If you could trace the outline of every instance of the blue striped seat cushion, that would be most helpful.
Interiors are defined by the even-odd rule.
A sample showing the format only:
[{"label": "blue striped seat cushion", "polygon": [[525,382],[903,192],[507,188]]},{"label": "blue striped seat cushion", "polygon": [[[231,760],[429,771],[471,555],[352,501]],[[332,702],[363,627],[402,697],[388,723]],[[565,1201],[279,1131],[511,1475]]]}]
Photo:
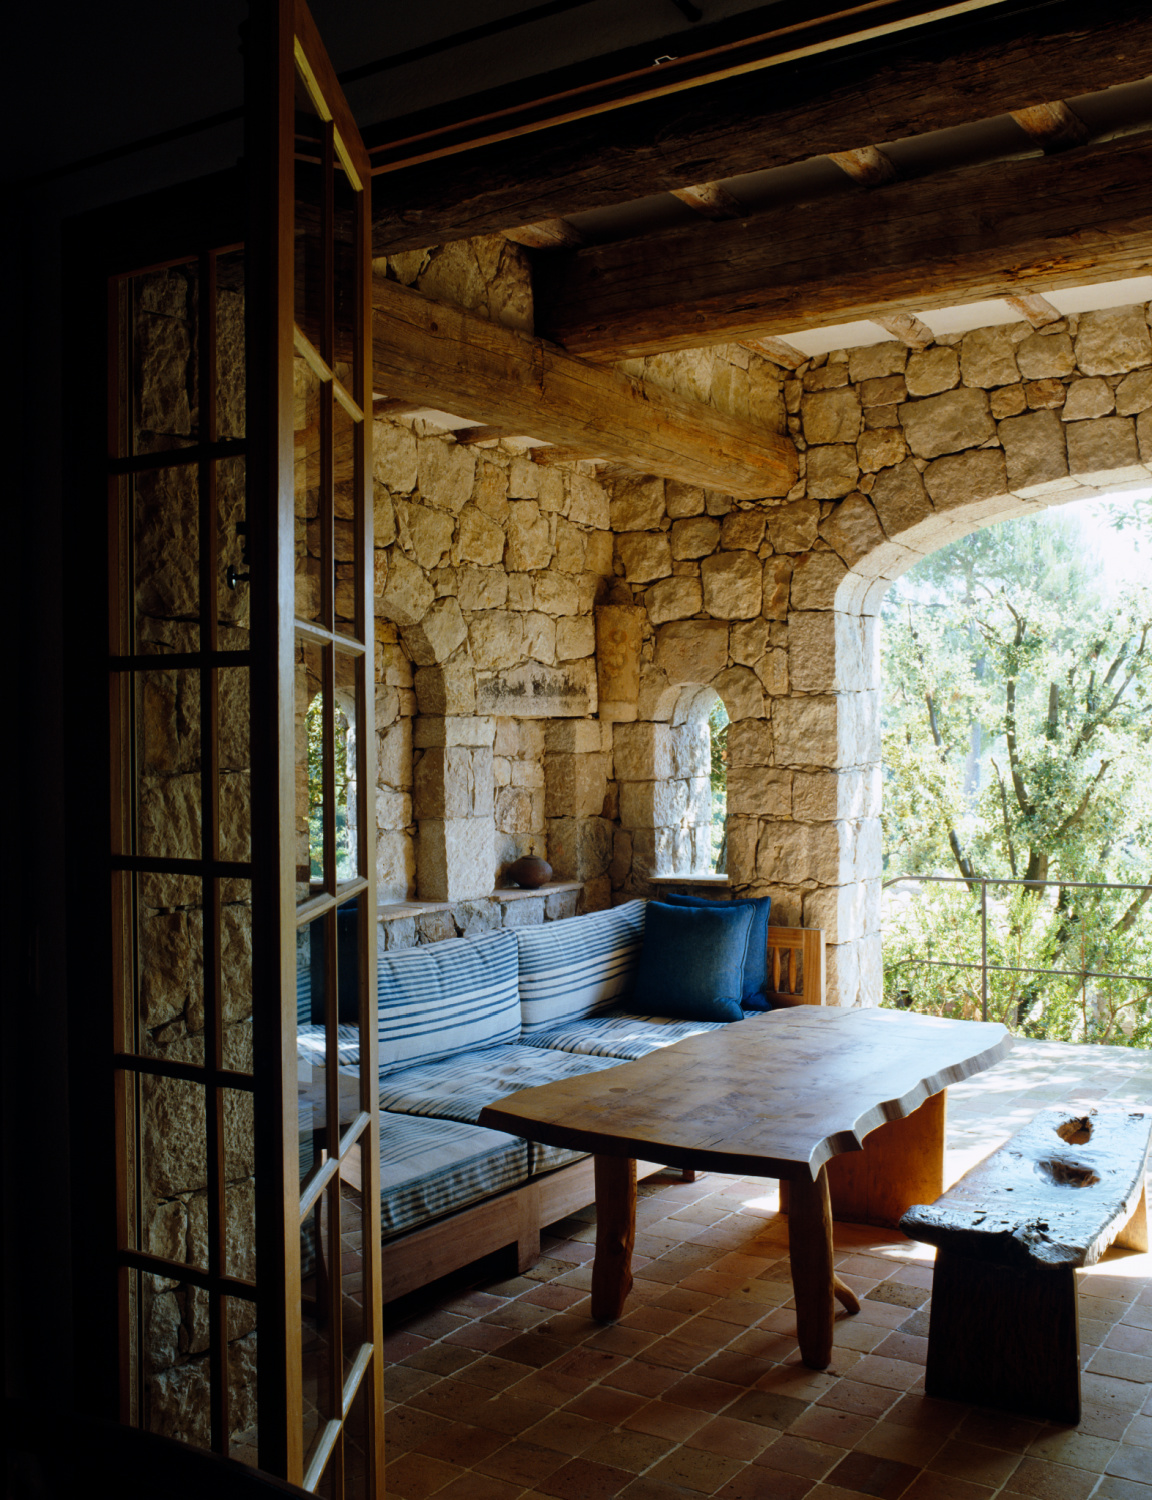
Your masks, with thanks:
[{"label": "blue striped seat cushion", "polygon": [[475,1124],[483,1107],[520,1090],[619,1065],[618,1061],[519,1045],[510,1045],[479,1050],[385,1075],[380,1078],[380,1109]]},{"label": "blue striped seat cushion", "polygon": [[515,930],[501,930],[473,938],[449,940],[386,954],[377,964],[379,1060],[380,1073],[411,1067],[464,1052],[519,1040],[520,1014],[517,983],[518,951]]},{"label": "blue striped seat cushion", "polygon": [[[324,1025],[311,1023],[303,1024],[298,1023],[297,1036],[297,1054],[299,1061],[314,1066],[323,1066],[326,1059],[326,1038]],[[337,1027],[337,1048],[340,1065],[355,1066],[359,1061],[359,1029],[357,1025],[341,1023]]]},{"label": "blue striped seat cushion", "polygon": [[630,989],[643,942],[645,902],[637,900],[614,909],[519,930],[519,987],[523,1037],[555,1028],[561,1023],[590,1016]]},{"label": "blue striped seat cushion", "polygon": [[503,1133],[453,1121],[384,1112],[380,1121],[381,1217],[383,1237],[388,1238],[500,1192],[522,1185],[528,1178],[528,1153],[526,1141]]},{"label": "blue striped seat cushion", "polygon": [[599,1013],[590,1018],[566,1022],[560,1026],[524,1037],[525,1045],[558,1050],[562,1052],[627,1060],[635,1060],[691,1036],[722,1029],[731,1022],[676,1021],[656,1016],[636,1016],[613,1010]]}]

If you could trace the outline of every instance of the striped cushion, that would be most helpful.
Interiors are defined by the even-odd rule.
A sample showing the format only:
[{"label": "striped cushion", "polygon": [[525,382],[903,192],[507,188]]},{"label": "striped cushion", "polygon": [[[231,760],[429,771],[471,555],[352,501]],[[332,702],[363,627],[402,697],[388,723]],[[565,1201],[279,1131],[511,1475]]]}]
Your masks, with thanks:
[{"label": "striped cushion", "polygon": [[[326,1043],[325,1026],[321,1024],[298,1024],[297,1035],[297,1054],[299,1061],[314,1066],[323,1066],[326,1059]],[[340,1065],[354,1066],[359,1063],[359,1027],[353,1024],[337,1024],[337,1047]]]},{"label": "striped cushion", "polygon": [[385,1239],[492,1195],[522,1185],[528,1178],[528,1153],[525,1141],[510,1135],[452,1121],[383,1112],[380,1123],[381,1205],[382,1231]]},{"label": "striped cushion", "polygon": [[656,1016],[633,1016],[615,1010],[600,1013],[589,1019],[570,1021],[554,1029],[538,1032],[524,1038],[525,1045],[554,1049],[562,1052],[629,1060],[642,1058],[659,1049],[691,1036],[723,1029],[729,1022],[676,1021]]},{"label": "striped cushion", "polygon": [[519,1038],[520,1016],[517,987],[517,944],[515,930],[501,930],[473,938],[448,940],[407,950],[392,951],[377,962],[379,1063],[381,1072],[405,1068]]},{"label": "striped cushion", "polygon": [[552,1171],[585,1158],[588,1154],[573,1149],[534,1142],[527,1142],[530,1174],[534,1176],[546,1172]]},{"label": "striped cushion", "polygon": [[645,902],[637,900],[614,909],[519,930],[519,987],[523,1036],[527,1038],[567,1021],[589,1016],[625,992],[631,985],[643,941]]},{"label": "striped cushion", "polygon": [[[303,966],[297,968],[296,991],[296,1008],[298,1029],[311,1023],[312,1015],[311,969],[306,957]],[[300,960],[300,954],[298,949],[298,965]]]},{"label": "striped cushion", "polygon": [[565,1078],[618,1066],[618,1060],[597,1058],[527,1046],[511,1045],[480,1050],[388,1074],[381,1077],[379,1101],[382,1110],[474,1123],[485,1106],[512,1093]]}]

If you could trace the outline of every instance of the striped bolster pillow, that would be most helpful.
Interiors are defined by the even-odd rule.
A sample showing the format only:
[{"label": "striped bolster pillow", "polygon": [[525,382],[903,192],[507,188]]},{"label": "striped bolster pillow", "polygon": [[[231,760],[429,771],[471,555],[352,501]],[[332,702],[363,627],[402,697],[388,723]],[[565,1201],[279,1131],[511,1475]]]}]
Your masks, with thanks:
[{"label": "striped bolster pillow", "polygon": [[643,942],[645,901],[637,900],[610,910],[519,930],[519,986],[522,1027],[525,1037],[599,1010],[630,989]]}]

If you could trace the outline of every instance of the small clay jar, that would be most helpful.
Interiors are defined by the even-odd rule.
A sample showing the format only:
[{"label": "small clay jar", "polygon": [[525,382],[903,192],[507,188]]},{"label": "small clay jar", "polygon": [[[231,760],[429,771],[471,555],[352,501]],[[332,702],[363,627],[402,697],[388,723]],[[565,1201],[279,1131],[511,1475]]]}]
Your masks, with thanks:
[{"label": "small clay jar", "polygon": [[507,880],[523,888],[533,889],[543,886],[552,877],[552,867],[544,860],[535,856],[524,856],[507,867],[505,874]]}]

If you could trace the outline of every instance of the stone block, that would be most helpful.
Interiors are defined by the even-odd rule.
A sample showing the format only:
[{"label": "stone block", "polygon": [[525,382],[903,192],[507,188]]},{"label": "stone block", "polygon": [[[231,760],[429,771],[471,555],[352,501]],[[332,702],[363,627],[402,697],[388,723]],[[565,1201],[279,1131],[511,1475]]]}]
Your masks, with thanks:
[{"label": "stone block", "polygon": [[377,735],[377,775],[380,783],[396,788],[406,788],[412,785],[413,720],[407,718],[401,718]]},{"label": "stone block", "polygon": [[1071,474],[1090,483],[1106,485],[1114,474],[1116,483],[1140,476],[1122,472],[1140,464],[1134,421],[1130,418],[1112,416],[1099,418],[1093,421],[1070,423],[1066,428],[1069,470]]},{"label": "stone block", "polygon": [[1038,411],[1018,417],[1006,419],[999,424],[998,431],[1006,456],[1008,488],[1017,494],[1066,476],[1068,468],[1064,428],[1058,413],[1051,411]]},{"label": "stone block", "polygon": [[402,830],[410,826],[413,820],[412,798],[408,793],[377,787],[375,795],[375,819],[377,831],[391,831]]},{"label": "stone block", "polygon": [[425,750],[415,768],[414,805],[417,818],[464,819],[491,816],[494,791],[492,751],[486,747],[451,746]]},{"label": "stone block", "polygon": [[627,828],[643,828],[678,827],[688,811],[688,781],[672,780],[632,782],[620,779],[620,823]]},{"label": "stone block", "polygon": [[418,479],[416,436],[408,428],[389,421],[376,421],[373,426],[373,475],[375,480],[395,494],[409,494],[416,488]]},{"label": "stone block", "polygon": [[500,903],[503,928],[518,928],[538,925],[542,925],[545,918],[545,896],[519,898],[513,901]]},{"label": "stone block", "polygon": [[457,563],[469,563],[488,567],[497,565],[502,561],[505,543],[504,528],[472,504],[464,508],[461,515],[453,559]]},{"label": "stone block", "polygon": [[392,498],[387,489],[377,482],[373,490],[373,545],[377,548],[382,548],[390,545],[396,540],[397,532],[394,506]]},{"label": "stone block", "polygon": [[878,816],[880,811],[881,775],[879,766],[840,770],[796,771],[793,783],[793,813],[798,820],[809,822],[830,821]]},{"label": "stone block", "polygon": [[888,341],[850,350],[848,364],[849,377],[853,383],[903,373],[908,359],[908,349],[904,344],[894,341]]},{"label": "stone block", "polygon": [[525,718],[586,717],[596,712],[597,701],[594,664],[590,658],[554,666],[528,662],[503,672],[482,672],[477,674],[477,704],[481,713]]},{"label": "stone block", "polygon": [[730,724],[728,735],[728,767],[771,766],[774,762],[774,749],[772,727],[769,721],[748,719]]},{"label": "stone block", "polygon": [[656,530],[665,517],[665,481],[659,478],[618,480],[612,485],[609,506],[610,527],[616,533]]},{"label": "stone block", "polygon": [[616,535],[616,550],[628,582],[635,583],[650,582],[670,575],[672,571],[672,561],[668,536],[664,534],[639,532]]},{"label": "stone block", "polygon": [[762,818],[756,853],[756,877],[760,880],[798,885],[843,885],[853,879],[854,863],[852,825],[840,822],[809,825],[790,821],[770,821]]},{"label": "stone block", "polygon": [[867,909],[866,888],[862,883],[854,882],[848,885],[829,887],[805,893],[803,899],[803,925],[823,930],[827,944],[850,942],[863,936],[867,930]]},{"label": "stone block", "polygon": [[791,581],[791,605],[794,610],[834,608],[838,590],[848,575],[847,566],[835,552],[812,551],[795,560]]},{"label": "stone block", "polygon": [[722,524],[711,516],[698,516],[674,521],[671,528],[670,537],[671,556],[676,560],[695,559],[705,557],[717,549]]},{"label": "stone block", "polygon": [[601,727],[597,722],[590,720],[549,721],[541,725],[543,737],[540,753],[555,754],[583,754],[599,752],[603,747]]},{"label": "stone block", "polygon": [[762,512],[751,510],[747,511],[734,511],[724,518],[721,526],[720,545],[727,550],[743,549],[757,551],[764,539],[766,524],[766,517]]},{"label": "stone block", "polygon": [[1136,419],[1136,428],[1141,460],[1146,465],[1152,465],[1152,413],[1144,411]]},{"label": "stone block", "polygon": [[763,616],[770,621],[785,621],[789,613],[793,560],[790,556],[776,556],[765,559],[763,570]]},{"label": "stone block", "polygon": [[872,504],[867,497],[859,492],[854,492],[841,501],[820,525],[820,534],[850,568],[885,540],[885,535]]},{"label": "stone block", "polygon": [[1050,334],[1035,332],[1026,337],[1016,346],[1016,359],[1020,373],[1027,380],[1064,377],[1075,371],[1075,360],[1070,337],[1066,333]]},{"label": "stone block", "polygon": [[475,478],[476,459],[471,449],[444,438],[421,438],[418,443],[418,472],[420,493],[425,502],[457,514],[462,510],[471,497]]},{"label": "stone block", "polygon": [[583,533],[585,541],[585,573],[609,579],[613,573],[614,541],[611,532],[587,531]]},{"label": "stone block", "polygon": [[763,598],[762,565],[755,556],[745,551],[715,553],[701,563],[701,574],[704,608],[714,618],[724,620],[753,618],[761,613]]},{"label": "stone block", "polygon": [[555,656],[561,662],[594,656],[596,648],[596,636],[595,619],[586,617],[564,617],[555,622]]},{"label": "stone block", "polygon": [[702,585],[699,579],[694,577],[672,577],[657,582],[646,593],[645,602],[650,622],[657,625],[673,620],[687,619],[701,612],[703,605]]},{"label": "stone block", "polygon": [[725,666],[728,658],[728,625],[718,619],[661,624],[656,635],[655,666],[664,673],[670,684],[709,684]]},{"label": "stone block", "polygon": [[773,700],[772,727],[775,763],[782,766],[836,766],[855,763],[855,755],[846,757],[841,745],[841,697],[833,695],[814,695]]},{"label": "stone block", "polygon": [[401,637],[411,660],[419,667],[427,667],[446,661],[467,638],[468,632],[456,597],[448,596],[435,600],[418,624],[401,627]]},{"label": "stone block", "polygon": [[476,669],[490,671],[510,667],[521,661],[525,653],[524,642],[524,615],[515,610],[494,610],[473,614],[468,626],[472,662]]},{"label": "stone block", "polygon": [[[415,947],[417,940],[416,917],[405,917],[379,922],[379,928],[384,940],[385,951]],[[414,874],[415,865],[413,857],[412,869]]]},{"label": "stone block", "polygon": [[[711,789],[710,779],[706,774],[687,779],[685,783],[688,791],[688,804],[685,818],[687,826],[685,832],[691,836],[692,830],[704,830],[710,827],[712,814]],[[696,839],[690,836],[687,863],[689,868],[694,867],[696,858]]]},{"label": "stone block", "polygon": [[669,732],[668,745],[672,775],[685,778],[708,777],[711,767],[711,735],[707,720],[693,720],[677,726]]},{"label": "stone block", "polygon": [[418,624],[435,599],[435,593],[420,567],[405,556],[397,545],[387,550],[387,579],[375,611],[379,616],[403,627]]},{"label": "stone block", "polygon": [[455,521],[451,514],[423,505],[397,500],[395,504],[398,538],[401,546],[425,572],[437,567],[446,558],[455,528]]},{"label": "stone block", "polygon": [[1063,418],[1065,422],[1086,420],[1109,414],[1114,410],[1115,401],[1112,389],[1102,377],[1076,379],[1069,384],[1063,406]]},{"label": "stone block", "polygon": [[534,574],[532,581],[532,604],[536,610],[554,616],[571,616],[586,612],[581,603],[581,591],[579,581],[571,576],[551,571]]},{"label": "stone block", "polygon": [[414,684],[419,712],[424,715],[443,716],[465,716],[475,711],[475,683],[471,666],[465,659],[433,666],[419,667],[414,676]]},{"label": "stone block", "polygon": [[965,335],[961,343],[960,365],[962,380],[966,386],[984,388],[1012,384],[1020,379],[1014,346],[1005,329],[997,327],[975,329]]},{"label": "stone block", "polygon": [[712,684],[723,701],[730,719],[734,721],[752,718],[762,718],[764,714],[764,696],[763,687],[756,673],[745,667],[733,666],[721,673],[714,679]]},{"label": "stone block", "polygon": [[763,656],[768,648],[770,628],[766,618],[733,624],[730,629],[729,648],[733,661],[741,665],[754,666]]},{"label": "stone block", "polygon": [[616,890],[622,887],[630,874],[632,869],[633,845],[633,836],[631,832],[622,828],[617,828],[614,833],[612,858],[608,872],[613,886]]},{"label": "stone block", "polygon": [[[642,720],[665,722],[673,717],[681,692],[679,685],[670,683],[664,670],[653,667],[645,667],[641,674],[639,694],[632,717]],[[605,716],[605,705],[602,699],[600,710],[601,718]],[[621,721],[625,716],[617,713],[616,718]]]},{"label": "stone block", "polygon": [[549,756],[544,764],[545,796],[545,814],[547,818],[564,817],[582,818],[600,816],[603,810],[610,767],[609,757],[601,752],[591,754],[558,754]]},{"label": "stone block", "polygon": [[932,511],[918,466],[912,459],[908,458],[877,475],[871,494],[871,501],[883,530],[888,536],[896,538],[924,520]]},{"label": "stone block", "polygon": [[1018,384],[997,388],[990,392],[990,409],[992,417],[997,421],[1022,413],[1029,405],[1024,384]]},{"label": "stone block", "polygon": [[584,881],[583,890],[579,893],[578,912],[587,913],[609,909],[613,904],[612,886],[609,876],[605,875]]},{"label": "stone block", "polygon": [[802,389],[807,392],[828,390],[846,386],[849,381],[849,370],[847,364],[826,364],[817,368],[811,368],[805,371],[802,377]]},{"label": "stone block", "polygon": [[458,937],[452,911],[442,911],[421,912],[415,919],[418,945],[425,945],[452,940]]},{"label": "stone block", "polygon": [[751,817],[764,817],[788,820],[792,818],[792,772],[759,766],[731,767],[728,775],[727,794],[727,806],[730,815],[745,815]]},{"label": "stone block", "polygon": [[1125,377],[1118,385],[1115,392],[1115,408],[1118,415],[1124,416],[1137,414],[1152,407],[1152,370],[1141,370]]},{"label": "stone block", "polygon": [[706,504],[704,490],[678,481],[665,481],[665,501],[667,514],[671,519],[704,514]]},{"label": "stone block", "polygon": [[801,402],[801,416],[804,438],[811,445],[854,443],[861,427],[861,404],[854,389],[846,388],[826,390],[805,395]]},{"label": "stone block", "polygon": [[544,910],[545,921],[563,920],[576,914],[580,892],[574,891],[556,891],[545,896]]},{"label": "stone block", "polygon": [[905,377],[908,393],[914,397],[926,397],[954,389],[960,382],[960,372],[959,363],[955,349],[947,346],[935,346],[921,352],[913,352],[909,358]]},{"label": "stone block", "polygon": [[772,696],[785,696],[789,691],[789,660],[788,651],[784,649],[772,648],[755,664],[754,669],[762,684],[766,693]]},{"label": "stone block", "polygon": [[894,375],[886,377],[871,379],[861,383],[859,390],[860,401],[864,408],[895,405],[907,399],[907,387],[903,375]]},{"label": "stone block", "polygon": [[483,933],[494,930],[501,925],[501,904],[488,899],[487,901],[463,902],[456,906],[452,913],[454,923],[460,935],[464,937],[478,936]]},{"label": "stone block", "polygon": [[665,724],[652,722],[636,722],[615,725],[613,737],[613,770],[615,778],[620,781],[666,780],[674,775],[673,740],[674,731]]},{"label": "stone block", "polygon": [[988,397],[982,389],[962,388],[921,400],[909,402],[899,408],[899,418],[910,448],[916,456],[928,459],[978,446],[994,435],[996,430],[988,408]]},{"label": "stone block", "polygon": [[537,830],[534,801],[531,789],[509,785],[499,789],[494,800],[494,825],[502,834],[527,836]]},{"label": "stone block", "polygon": [[508,596],[508,579],[502,568],[484,568],[473,566],[463,566],[458,571],[458,598],[462,609],[468,613],[500,609],[506,604]]},{"label": "stone block", "polygon": [[504,469],[481,458],[477,463],[476,479],[473,494],[473,501],[481,511],[492,519],[502,523],[506,520],[508,511],[508,476]]},{"label": "stone block", "polygon": [[1152,363],[1152,345],[1143,305],[1130,305],[1087,312],[1080,315],[1075,343],[1077,365],[1084,375],[1124,374]]},{"label": "stone block", "polygon": [[547,859],[552,865],[555,879],[589,881],[606,875],[612,860],[613,840],[613,825],[603,818],[554,818],[547,822]]},{"label": "stone block", "polygon": [[1060,409],[1064,407],[1068,393],[1063,381],[1053,378],[1027,382],[1024,391],[1026,404],[1029,409]]},{"label": "stone block", "polygon": [[558,515],[556,519],[556,543],[555,554],[551,566],[562,572],[577,574],[585,571],[586,551],[585,533]]},{"label": "stone block", "polygon": [[886,427],[868,430],[862,433],[857,443],[857,460],[862,473],[876,473],[900,462],[907,455],[907,447],[903,432],[899,427]]},{"label": "stone block", "polygon": [[605,701],[629,703],[637,700],[640,682],[640,664],[644,611],[636,606],[604,605],[595,609],[596,663],[599,698]]},{"label": "stone block", "polygon": [[459,745],[477,748],[492,747],[495,736],[495,718],[474,715],[469,717],[445,717],[429,716],[416,719],[413,728],[413,744],[416,749],[446,748]]},{"label": "stone block", "polygon": [[858,617],[837,611],[794,612],[789,621],[790,643],[789,651],[791,686],[799,692],[822,693],[846,689],[857,690],[863,686],[864,671],[861,644],[861,623]]},{"label": "stone block", "polygon": [[575,524],[606,531],[610,527],[608,494],[600,483],[589,476],[573,471],[568,475],[569,496],[568,519]]},{"label": "stone block", "polygon": [[807,453],[806,488],[810,499],[830,499],[841,498],[856,488],[859,477],[855,446],[850,443],[809,448]]},{"label": "stone block", "polygon": [[540,512],[539,504],[530,500],[512,502],[509,507],[507,527],[506,567],[512,571],[531,571],[546,568],[552,557],[553,549],[548,518]]},{"label": "stone block", "polygon": [[803,499],[776,507],[767,512],[768,535],[774,550],[778,553],[798,553],[807,551],[816,539],[820,520],[820,506],[816,501]]},{"label": "stone block", "polygon": [[929,465],[924,473],[925,485],[937,511],[953,510],[996,496],[1006,496],[1009,487],[1004,453],[994,448],[940,458]]}]

